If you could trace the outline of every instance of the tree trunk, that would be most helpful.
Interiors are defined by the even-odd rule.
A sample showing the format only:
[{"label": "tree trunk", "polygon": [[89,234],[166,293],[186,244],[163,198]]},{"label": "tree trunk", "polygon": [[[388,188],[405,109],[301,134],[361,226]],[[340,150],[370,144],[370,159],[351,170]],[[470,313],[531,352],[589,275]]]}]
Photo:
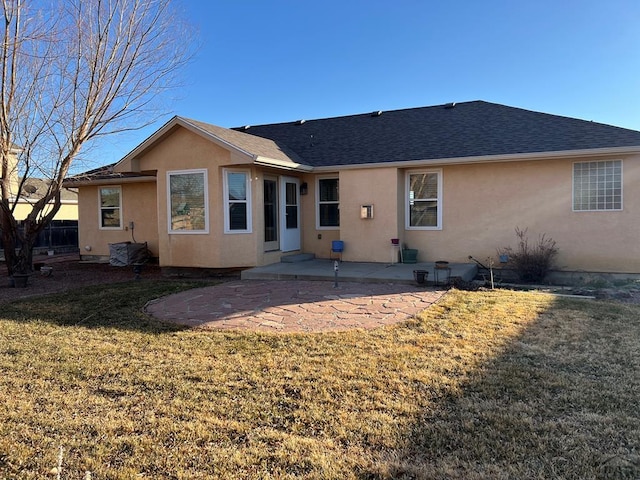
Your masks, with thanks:
[{"label": "tree trunk", "polygon": [[[30,273],[33,269],[33,248],[40,232],[44,228],[44,224],[37,223],[33,224],[27,220],[23,225],[19,226],[12,215],[7,213],[4,208],[0,208],[0,228],[8,277],[18,273]],[[18,243],[20,243],[20,247],[18,249]]]},{"label": "tree trunk", "polygon": [[0,228],[6,267],[8,276],[12,276],[15,272],[16,260],[16,240],[15,223],[11,214],[6,212],[4,208],[0,208]]}]

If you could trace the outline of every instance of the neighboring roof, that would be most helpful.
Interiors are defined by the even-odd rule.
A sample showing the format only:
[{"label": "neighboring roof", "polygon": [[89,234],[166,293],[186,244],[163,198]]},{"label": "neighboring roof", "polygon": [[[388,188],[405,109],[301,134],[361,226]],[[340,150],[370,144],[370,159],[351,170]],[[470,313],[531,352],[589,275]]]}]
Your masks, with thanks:
[{"label": "neighboring roof", "polygon": [[482,101],[379,112],[331,118],[235,128],[246,133],[273,140],[280,148],[288,147],[307,164],[315,167],[410,161],[492,156],[640,146],[640,132],[598,123],[531,111]]},{"label": "neighboring roof", "polygon": [[[36,201],[42,198],[46,195],[51,180],[36,178],[27,178],[23,186],[20,198],[26,199],[28,201]],[[77,191],[74,189],[62,188],[60,192],[60,197],[63,202],[77,202]]]}]

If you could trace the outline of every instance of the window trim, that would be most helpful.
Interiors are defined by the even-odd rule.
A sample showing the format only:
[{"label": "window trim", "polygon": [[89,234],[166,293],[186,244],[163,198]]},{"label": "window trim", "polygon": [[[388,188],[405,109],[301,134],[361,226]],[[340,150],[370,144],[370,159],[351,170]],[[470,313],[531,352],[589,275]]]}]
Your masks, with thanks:
[{"label": "window trim", "polygon": [[[443,229],[442,223],[443,215],[443,169],[431,169],[409,170],[405,172],[405,190],[404,194],[405,202],[405,229],[412,231],[438,231]],[[437,197],[435,198],[437,205],[436,226],[410,226],[410,213],[410,177],[417,174],[437,174]]]},{"label": "window trim", "polygon": [[[325,175],[316,177],[315,207],[316,215],[316,230],[340,230],[340,224],[336,226],[320,226],[320,204],[337,204],[338,208],[338,223],[340,223],[340,183],[339,175],[335,175]],[[338,180],[338,201],[328,201],[320,202],[320,180]]]},{"label": "window trim", "polygon": [[[168,234],[200,235],[205,234],[209,234],[209,207],[208,192],[209,188],[208,179],[208,169],[189,169],[187,170],[174,170],[166,172],[167,221],[167,226]],[[197,174],[199,173],[204,175],[204,216],[205,226],[203,230],[172,230],[171,211],[171,176],[174,176],[190,174]]]},{"label": "window trim", "polygon": [[[123,220],[122,197],[122,189],[121,185],[102,185],[98,187],[98,224],[99,230],[123,230]],[[103,226],[102,219],[102,212],[104,207],[102,207],[102,189],[114,189],[118,190],[119,194],[118,196],[119,200],[119,204],[117,208],[119,209],[120,215],[119,221],[120,225],[116,227]],[[112,206],[107,208],[113,208]]]},{"label": "window trim", "polygon": [[[624,207],[624,163],[622,159],[609,159],[605,160],[586,160],[574,161],[572,164],[571,177],[572,175],[572,185],[571,200],[572,212],[618,212],[623,211]],[[613,208],[577,209],[575,200],[576,190],[576,181],[575,168],[576,164],[583,164],[604,163],[607,162],[619,162],[620,166],[620,208]]]},{"label": "window trim", "polygon": [[[252,216],[251,189],[251,171],[247,169],[243,169],[223,168],[223,194],[224,216],[224,234],[243,234],[252,233]],[[245,182],[246,200],[242,201],[235,200],[231,201],[229,197],[228,173],[241,173],[245,175]],[[246,203],[246,222],[247,228],[240,230],[231,230],[230,225],[229,208],[231,203]]]}]

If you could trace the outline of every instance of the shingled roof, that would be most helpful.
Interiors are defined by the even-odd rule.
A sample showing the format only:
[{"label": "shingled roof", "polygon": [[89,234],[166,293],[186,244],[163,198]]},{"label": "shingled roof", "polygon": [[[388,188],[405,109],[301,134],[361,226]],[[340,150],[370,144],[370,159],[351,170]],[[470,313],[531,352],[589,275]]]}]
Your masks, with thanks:
[{"label": "shingled roof", "polygon": [[221,127],[183,117],[175,117],[210,134],[256,157],[263,157],[286,162],[299,163],[303,163],[299,157],[284,144],[279,144],[268,137],[252,135],[234,130]]},{"label": "shingled roof", "polygon": [[322,119],[234,128],[234,130],[272,140],[281,149],[296,156],[303,163],[315,167],[474,157],[640,146],[640,132],[594,122],[537,112],[481,101],[472,101],[463,103],[388,111]]}]

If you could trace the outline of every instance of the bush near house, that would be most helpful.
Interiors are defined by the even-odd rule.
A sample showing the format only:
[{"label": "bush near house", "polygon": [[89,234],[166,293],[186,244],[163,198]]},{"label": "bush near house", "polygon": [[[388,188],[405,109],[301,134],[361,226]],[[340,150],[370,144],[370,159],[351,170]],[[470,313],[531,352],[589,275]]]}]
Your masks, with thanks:
[{"label": "bush near house", "polygon": [[555,258],[558,252],[555,241],[544,234],[540,235],[536,243],[530,244],[528,236],[528,229],[521,230],[517,226],[515,230],[518,241],[517,248],[505,247],[498,253],[507,255],[509,259],[509,263],[513,268],[521,281],[529,283],[534,283],[543,281],[551,269]]}]

